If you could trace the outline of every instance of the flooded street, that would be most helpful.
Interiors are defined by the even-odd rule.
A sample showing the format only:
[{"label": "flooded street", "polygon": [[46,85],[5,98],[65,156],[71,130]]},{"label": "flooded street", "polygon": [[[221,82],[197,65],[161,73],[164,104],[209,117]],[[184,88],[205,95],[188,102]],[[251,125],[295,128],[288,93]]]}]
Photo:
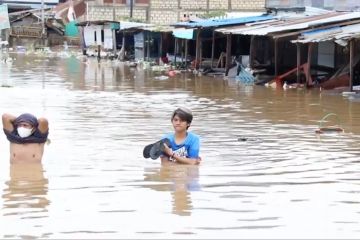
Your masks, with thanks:
[{"label": "flooded street", "polygon": [[[258,238],[358,238],[360,234],[360,112],[360,99],[352,99],[336,94],[319,92],[319,90],[273,89],[262,86],[243,86],[236,81],[209,77],[195,77],[189,73],[166,79],[155,78],[163,74],[137,68],[130,68],[121,63],[104,60],[74,58],[49,58],[15,55],[13,62],[0,64],[0,113],[8,112],[17,115],[27,111],[49,119],[51,144],[46,145],[42,164],[11,166],[9,162],[9,144],[4,134],[0,139],[0,212],[0,238],[100,239],[131,238],[141,239]],[[201,137],[201,155],[203,160],[200,166],[161,166],[159,160],[143,159],[142,152],[144,146],[173,131],[170,119],[172,111],[179,106],[187,106],[193,111],[194,119],[190,129]],[[331,112],[339,118],[332,120],[344,127],[344,133],[315,134],[321,119]]]}]

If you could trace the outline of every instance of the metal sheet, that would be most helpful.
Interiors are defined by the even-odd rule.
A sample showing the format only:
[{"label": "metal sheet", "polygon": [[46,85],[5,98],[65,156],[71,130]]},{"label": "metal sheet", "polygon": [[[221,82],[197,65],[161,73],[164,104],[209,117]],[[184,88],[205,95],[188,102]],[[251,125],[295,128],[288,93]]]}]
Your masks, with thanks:
[{"label": "metal sheet", "polygon": [[351,38],[359,38],[360,34],[360,24],[352,24],[354,25],[343,26],[345,27],[329,28],[325,29],[306,32],[299,36],[299,39],[291,41],[294,43],[301,43],[318,42],[334,40],[343,46],[344,42],[340,40],[347,40]]},{"label": "metal sheet", "polygon": [[344,13],[334,12],[323,14],[318,16],[306,17],[294,19],[289,19],[281,21],[260,24],[256,26],[245,26],[247,27],[241,26],[229,30],[221,29],[215,31],[221,32],[225,34],[229,34],[229,33],[233,34],[246,35],[266,35],[270,33],[274,33],[295,30],[299,30],[317,26],[324,24],[347,21],[355,19],[360,19],[360,12]]},{"label": "metal sheet", "polygon": [[227,26],[245,24],[245,23],[261,21],[273,19],[274,17],[270,15],[263,15],[259,16],[254,16],[237,18],[217,19],[205,20],[197,22],[179,22],[173,25],[173,26],[177,27],[194,28],[205,28],[216,27]]},{"label": "metal sheet", "polygon": [[194,39],[194,29],[174,29],[173,32],[174,37],[184,39],[190,39],[190,40]]}]

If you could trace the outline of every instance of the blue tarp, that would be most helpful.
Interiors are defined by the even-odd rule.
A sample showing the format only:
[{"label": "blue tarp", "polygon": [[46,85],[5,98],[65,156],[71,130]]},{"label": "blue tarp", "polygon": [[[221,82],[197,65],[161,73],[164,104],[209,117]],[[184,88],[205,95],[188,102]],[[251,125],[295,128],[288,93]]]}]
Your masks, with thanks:
[{"label": "blue tarp", "polygon": [[69,22],[69,23],[65,25],[65,34],[66,36],[75,37],[79,35],[78,26],[77,28],[76,21],[73,21]]},{"label": "blue tarp", "polygon": [[205,20],[197,22],[179,22],[174,24],[173,26],[178,27],[195,28],[199,28],[199,27],[203,28],[216,27],[224,26],[237,25],[253,22],[269,20],[273,19],[274,17],[270,15],[263,15],[259,16],[255,16],[247,17],[235,18],[221,19],[217,19]]}]

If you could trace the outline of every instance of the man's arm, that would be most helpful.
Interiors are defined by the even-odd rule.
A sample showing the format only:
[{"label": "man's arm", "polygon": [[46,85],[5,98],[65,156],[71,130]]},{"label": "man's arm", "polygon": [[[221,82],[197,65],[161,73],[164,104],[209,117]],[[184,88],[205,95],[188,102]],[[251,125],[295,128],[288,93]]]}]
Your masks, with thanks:
[{"label": "man's arm", "polygon": [[179,157],[181,156],[174,155],[173,157],[176,161],[176,162],[184,164],[195,165],[196,165],[200,164],[201,160],[201,158],[193,158]]},{"label": "man's arm", "polygon": [[49,128],[48,124],[48,120],[47,119],[42,117],[43,118],[39,118],[38,121],[38,125],[39,123],[38,127],[39,131],[44,134],[48,132]]},{"label": "man's arm", "polygon": [[10,114],[6,113],[5,112],[2,116],[2,118],[3,128],[8,131],[11,132],[14,130],[14,126],[13,123],[16,118],[16,117]]},{"label": "man's arm", "polygon": [[[179,163],[192,165],[196,165],[200,164],[201,160],[201,158],[191,158],[183,157],[175,155],[171,148],[165,144],[164,145],[164,151],[167,155],[172,157],[174,159]],[[170,157],[164,156],[163,159],[168,158]]]}]

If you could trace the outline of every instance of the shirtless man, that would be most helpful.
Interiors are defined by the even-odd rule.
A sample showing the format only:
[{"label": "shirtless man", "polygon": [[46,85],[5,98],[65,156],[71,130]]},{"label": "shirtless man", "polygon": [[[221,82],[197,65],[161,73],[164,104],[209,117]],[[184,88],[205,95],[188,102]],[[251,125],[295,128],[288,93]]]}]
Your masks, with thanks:
[{"label": "shirtless man", "polygon": [[48,122],[46,118],[37,118],[31,114],[27,113],[22,114],[17,117],[7,113],[2,115],[3,129],[5,134],[10,142],[10,163],[27,162],[27,163],[34,162],[41,162],[44,150],[44,146],[48,136]]}]

